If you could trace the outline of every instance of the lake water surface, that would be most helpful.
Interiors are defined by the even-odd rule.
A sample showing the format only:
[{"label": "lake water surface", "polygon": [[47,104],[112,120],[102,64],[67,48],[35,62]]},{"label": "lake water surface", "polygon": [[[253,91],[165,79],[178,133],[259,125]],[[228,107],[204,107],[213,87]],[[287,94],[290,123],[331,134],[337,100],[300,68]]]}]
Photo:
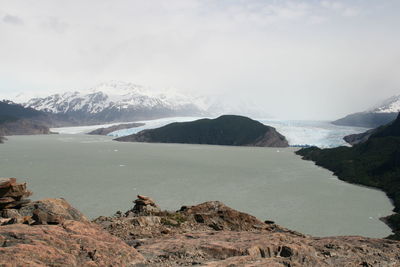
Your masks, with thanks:
[{"label": "lake water surface", "polygon": [[346,183],[338,180],[328,171],[315,166],[312,162],[302,160],[294,154],[295,148],[286,149],[170,144],[124,143],[112,141],[110,137],[81,135],[44,135],[40,136],[17,136],[9,137],[5,144],[0,145],[0,177],[16,177],[21,181],[28,181],[28,188],[34,192],[33,199],[52,197],[63,197],[89,217],[93,218],[102,215],[111,215],[118,210],[124,211],[131,208],[137,193],[152,196],[163,209],[177,210],[183,205],[190,205],[212,200],[219,200],[236,209],[252,214],[262,220],[272,220],[281,225],[300,232],[318,236],[341,235],[362,235],[372,237],[384,237],[392,232],[379,218],[390,214],[393,207],[383,192]]}]

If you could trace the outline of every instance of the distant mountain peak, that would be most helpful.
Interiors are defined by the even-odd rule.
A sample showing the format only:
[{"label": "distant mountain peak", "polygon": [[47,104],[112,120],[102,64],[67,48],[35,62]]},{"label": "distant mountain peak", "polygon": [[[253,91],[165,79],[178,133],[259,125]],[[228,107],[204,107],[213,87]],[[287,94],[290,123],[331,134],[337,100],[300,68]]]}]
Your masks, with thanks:
[{"label": "distant mountain peak", "polygon": [[387,124],[397,118],[397,113],[400,112],[400,95],[396,95],[398,96],[393,96],[387,99],[380,104],[368,110],[351,114],[332,122],[332,123],[337,125],[354,126],[372,128]]},{"label": "distant mountain peak", "polygon": [[146,88],[143,86],[134,83],[122,81],[112,80],[106,82],[100,83],[86,91],[82,92],[89,93],[96,93],[101,92],[105,94],[112,95],[125,95],[135,93],[145,94],[149,94],[151,92],[150,89]]},{"label": "distant mountain peak", "polygon": [[382,113],[392,113],[399,112],[400,110],[400,95],[396,95],[398,96],[393,96],[389,98],[384,101],[379,105],[369,110],[369,112]]}]

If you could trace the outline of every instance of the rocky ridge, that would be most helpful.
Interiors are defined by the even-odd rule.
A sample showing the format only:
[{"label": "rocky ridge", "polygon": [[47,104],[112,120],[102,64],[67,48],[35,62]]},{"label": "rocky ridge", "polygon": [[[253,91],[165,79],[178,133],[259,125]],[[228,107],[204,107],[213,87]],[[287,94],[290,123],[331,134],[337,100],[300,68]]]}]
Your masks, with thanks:
[{"label": "rocky ridge", "polygon": [[[125,213],[119,212],[113,217],[100,217],[94,220],[106,230],[137,249],[145,257],[147,266],[258,266],[398,266],[400,262],[400,242],[390,240],[359,237],[336,237],[318,238],[305,235],[282,227],[269,220],[262,222],[253,216],[234,210],[217,201],[212,201],[193,206],[184,206],[175,212],[159,211],[153,200],[149,199],[148,204],[143,206],[143,196],[138,196],[133,209]],[[142,212],[148,207],[150,212]],[[140,202],[141,208],[137,208]]]},{"label": "rocky ridge", "polygon": [[[263,222],[253,216],[234,210],[217,201],[212,201],[193,206],[183,206],[177,211],[162,211],[152,198],[138,195],[133,208],[124,213],[118,212],[112,217],[99,217],[92,222],[62,199],[49,199],[28,203],[22,206],[2,207],[1,216],[25,216],[26,220],[8,222],[0,227],[0,266],[130,266],[134,267],[167,266],[207,266],[211,267],[224,266],[389,266],[400,266],[400,242],[391,240],[360,237],[332,237],[320,238],[308,236],[282,227],[269,220]],[[2,185],[9,183],[16,185],[15,179],[3,180]],[[23,190],[17,192],[26,192],[26,185]]]}]

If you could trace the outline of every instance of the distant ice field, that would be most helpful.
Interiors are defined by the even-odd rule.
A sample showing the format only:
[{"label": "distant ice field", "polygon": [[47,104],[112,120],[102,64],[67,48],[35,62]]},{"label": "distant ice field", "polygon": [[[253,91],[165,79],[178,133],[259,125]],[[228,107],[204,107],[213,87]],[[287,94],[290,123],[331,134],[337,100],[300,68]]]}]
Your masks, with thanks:
[{"label": "distant ice field", "polygon": [[[256,119],[266,125],[274,127],[288,139],[290,146],[302,146],[309,145],[321,147],[334,147],[346,144],[342,137],[351,134],[365,132],[368,128],[341,126],[334,125],[326,121],[308,121],[286,120]],[[109,136],[118,137],[134,134],[146,129],[152,129],[164,126],[174,122],[180,122],[191,121],[201,119],[201,117],[171,117],[162,119],[138,121],[146,124],[144,126],[128,129],[119,130],[109,134]],[[57,132],[61,134],[78,134],[87,133],[93,130],[120,124],[122,123],[114,123],[110,124],[72,127],[52,128],[52,132]]]},{"label": "distant ice field", "polygon": [[290,145],[294,146],[303,145],[310,145],[327,148],[330,147],[336,147],[342,145],[348,145],[343,139],[344,136],[352,134],[366,132],[368,128],[357,127],[339,126],[332,124],[327,121],[307,121],[285,120],[258,120],[262,123],[274,127],[282,134],[286,137]]}]

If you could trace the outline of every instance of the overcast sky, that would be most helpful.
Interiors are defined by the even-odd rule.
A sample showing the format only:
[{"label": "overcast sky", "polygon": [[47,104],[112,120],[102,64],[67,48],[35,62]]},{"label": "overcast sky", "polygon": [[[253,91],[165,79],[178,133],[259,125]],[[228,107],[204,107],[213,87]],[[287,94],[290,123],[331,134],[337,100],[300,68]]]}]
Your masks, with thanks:
[{"label": "overcast sky", "polygon": [[7,97],[24,91],[53,93],[61,91],[85,89],[107,80],[122,80],[156,88],[176,88],[184,92],[208,95],[217,94],[224,97],[225,101],[234,103],[244,100],[264,108],[266,112],[279,118],[308,119],[333,119],[352,112],[362,110],[390,96],[400,94],[400,0],[350,0],[342,1],[320,0],[290,0],[286,1],[258,0],[90,0],[0,0],[0,96]]}]

